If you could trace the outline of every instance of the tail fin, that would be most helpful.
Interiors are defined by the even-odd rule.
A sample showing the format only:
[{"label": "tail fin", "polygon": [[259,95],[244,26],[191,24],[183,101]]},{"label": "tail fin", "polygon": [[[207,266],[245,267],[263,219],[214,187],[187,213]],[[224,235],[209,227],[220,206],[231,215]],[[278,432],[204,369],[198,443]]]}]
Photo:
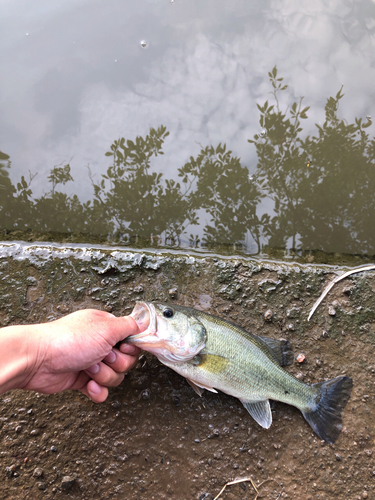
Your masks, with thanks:
[{"label": "tail fin", "polygon": [[342,376],[317,384],[312,385],[320,390],[315,401],[315,408],[308,410],[302,412],[305,418],[317,435],[327,443],[332,444],[336,441],[342,429],[342,421],[341,412],[344,408],[349,400],[353,383],[352,379],[346,376]]}]

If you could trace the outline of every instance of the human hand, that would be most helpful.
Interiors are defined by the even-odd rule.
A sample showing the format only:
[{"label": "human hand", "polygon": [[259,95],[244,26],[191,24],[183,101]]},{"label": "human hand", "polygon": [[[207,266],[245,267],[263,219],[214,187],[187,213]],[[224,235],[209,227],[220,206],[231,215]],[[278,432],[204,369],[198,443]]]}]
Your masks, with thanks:
[{"label": "human hand", "polygon": [[30,326],[31,330],[27,340],[29,344],[30,360],[27,378],[20,388],[51,394],[69,389],[77,389],[86,395],[95,402],[102,402],[108,397],[108,387],[118,386],[124,378],[124,373],[130,369],[136,364],[140,349],[122,343],[118,349],[113,346],[128,336],[139,333],[138,326],[132,317],[116,317],[104,311],[88,309],[75,312],[53,322]]}]

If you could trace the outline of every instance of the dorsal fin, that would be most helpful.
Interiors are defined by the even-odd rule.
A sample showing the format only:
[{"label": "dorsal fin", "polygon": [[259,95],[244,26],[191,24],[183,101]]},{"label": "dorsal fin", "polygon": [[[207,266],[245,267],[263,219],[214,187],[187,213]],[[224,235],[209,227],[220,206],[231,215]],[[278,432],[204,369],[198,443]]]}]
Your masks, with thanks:
[{"label": "dorsal fin", "polygon": [[286,366],[291,364],[294,360],[294,354],[291,345],[289,341],[284,339],[278,340],[266,337],[260,336],[259,337],[267,346],[269,350],[273,355],[275,359],[280,366]]}]

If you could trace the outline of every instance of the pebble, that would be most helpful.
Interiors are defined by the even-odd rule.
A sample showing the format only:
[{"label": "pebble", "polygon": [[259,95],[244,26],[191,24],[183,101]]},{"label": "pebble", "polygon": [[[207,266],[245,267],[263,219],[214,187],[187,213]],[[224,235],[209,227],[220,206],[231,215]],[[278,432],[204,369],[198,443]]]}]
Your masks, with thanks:
[{"label": "pebble", "polygon": [[34,469],[33,473],[33,477],[42,477],[43,473],[43,469],[38,467]]},{"label": "pebble", "polygon": [[174,396],[173,398],[173,402],[177,408],[178,407],[180,406],[180,398],[178,396]]},{"label": "pebble", "polygon": [[16,465],[14,464],[10,465],[12,466],[6,467],[6,473],[7,477],[12,477],[14,474],[16,470]]},{"label": "pebble", "polygon": [[303,363],[305,361],[306,357],[303,353],[300,353],[297,357],[297,359],[296,357],[298,363]]},{"label": "pebble", "polygon": [[269,322],[272,320],[273,316],[273,314],[271,310],[269,308],[264,314],[264,319]]},{"label": "pebble", "polygon": [[61,486],[63,490],[70,490],[73,486],[76,480],[74,477],[70,476],[64,476],[62,479],[62,481]]},{"label": "pebble", "polygon": [[151,395],[151,391],[148,389],[144,389],[146,390],[142,391],[141,395],[142,399],[146,401],[150,399]]},{"label": "pebble", "polygon": [[18,425],[15,429],[16,433],[20,433],[22,429],[22,426]]},{"label": "pebble", "polygon": [[212,500],[213,498],[212,494],[203,492],[198,494],[198,500]]},{"label": "pebble", "polygon": [[51,446],[50,450],[53,452],[57,452],[58,451],[56,446]]},{"label": "pebble", "polygon": [[37,485],[38,489],[41,490],[45,490],[46,488],[46,484],[43,482],[38,482]]},{"label": "pebble", "polygon": [[362,495],[363,500],[364,499],[367,499],[368,498],[368,494],[365,490]]},{"label": "pebble", "polygon": [[336,311],[333,306],[329,306],[328,313],[330,316],[334,316],[336,315]]},{"label": "pebble", "polygon": [[169,295],[172,299],[176,299],[178,295],[178,289],[176,288],[171,288],[168,293],[169,293]]}]

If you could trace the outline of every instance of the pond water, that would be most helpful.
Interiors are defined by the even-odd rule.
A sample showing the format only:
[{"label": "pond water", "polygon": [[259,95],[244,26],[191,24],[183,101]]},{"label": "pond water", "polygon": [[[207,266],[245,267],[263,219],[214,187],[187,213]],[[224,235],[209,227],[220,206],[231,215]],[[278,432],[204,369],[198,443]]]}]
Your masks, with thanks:
[{"label": "pond water", "polygon": [[375,95],[375,3],[370,0],[339,2],[216,0],[138,0],[99,2],[81,0],[60,3],[14,0],[0,5],[0,41],[2,48],[2,72],[0,130],[0,240],[84,242],[145,247],[171,247],[223,254],[269,255],[281,258],[302,258],[319,263],[350,259],[350,255],[362,260],[375,255],[375,143],[373,122]]}]

